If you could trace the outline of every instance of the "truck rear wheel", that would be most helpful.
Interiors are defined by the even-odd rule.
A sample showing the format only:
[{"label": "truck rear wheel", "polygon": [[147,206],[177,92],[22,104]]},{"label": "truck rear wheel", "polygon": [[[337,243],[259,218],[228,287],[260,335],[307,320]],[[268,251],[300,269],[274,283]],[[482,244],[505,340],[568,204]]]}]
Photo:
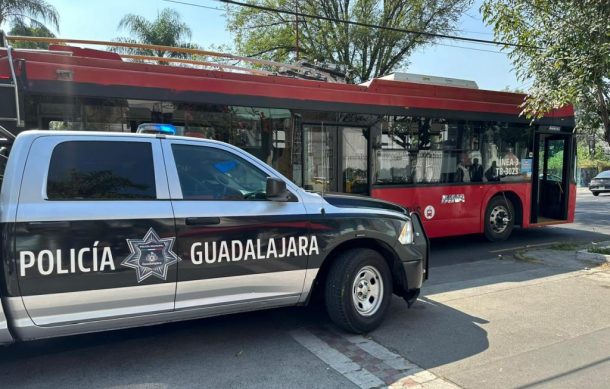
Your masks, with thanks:
[{"label": "truck rear wheel", "polygon": [[515,217],[514,207],[511,201],[504,196],[494,196],[489,202],[486,209],[484,222],[485,222],[484,232],[487,239],[493,242],[506,240],[510,235],[514,227]]},{"label": "truck rear wheel", "polygon": [[391,301],[392,285],[392,279],[388,265],[380,253],[370,249],[353,249],[340,254],[331,266],[326,280],[325,291],[325,303],[328,314],[334,323],[346,331],[356,333],[363,333],[371,331],[381,324]]}]

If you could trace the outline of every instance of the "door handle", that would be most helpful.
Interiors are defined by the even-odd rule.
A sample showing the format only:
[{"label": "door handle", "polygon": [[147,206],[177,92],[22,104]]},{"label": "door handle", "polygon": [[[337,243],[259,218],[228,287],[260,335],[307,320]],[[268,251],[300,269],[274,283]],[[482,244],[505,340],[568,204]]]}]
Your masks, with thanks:
[{"label": "door handle", "polygon": [[186,219],[186,225],[215,225],[220,224],[220,218],[218,217],[189,217],[187,218]]},{"label": "door handle", "polygon": [[38,232],[46,230],[51,230],[61,228],[70,228],[72,224],[68,221],[47,221],[43,222],[28,222],[26,225],[26,229],[31,232]]}]

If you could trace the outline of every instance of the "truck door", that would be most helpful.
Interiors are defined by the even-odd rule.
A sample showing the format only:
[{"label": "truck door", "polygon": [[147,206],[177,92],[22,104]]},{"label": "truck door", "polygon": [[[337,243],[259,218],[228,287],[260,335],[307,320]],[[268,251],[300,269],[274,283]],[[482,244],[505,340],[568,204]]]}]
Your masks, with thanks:
[{"label": "truck door", "polygon": [[34,140],[26,163],[16,216],[16,266],[19,286],[25,308],[35,325],[47,326],[132,316],[173,310],[178,257],[174,252],[175,228],[159,138],[96,136],[42,136]]},{"label": "truck door", "polygon": [[208,143],[172,140],[165,140],[163,146],[177,228],[176,252],[183,259],[178,265],[178,280],[176,298],[176,309],[206,308],[213,313],[227,312],[244,304],[251,308],[296,303],[303,289],[308,256],[312,249],[317,251],[317,239],[308,235],[309,225],[304,205],[295,194],[293,201],[281,202],[266,200],[266,180],[271,170],[260,162],[227,146]]}]

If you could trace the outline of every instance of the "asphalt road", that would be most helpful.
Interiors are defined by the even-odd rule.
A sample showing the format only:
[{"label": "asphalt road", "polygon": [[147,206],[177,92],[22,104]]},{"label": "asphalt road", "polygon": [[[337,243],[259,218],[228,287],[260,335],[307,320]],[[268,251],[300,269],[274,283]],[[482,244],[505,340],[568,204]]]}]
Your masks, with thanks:
[{"label": "asphalt road", "polygon": [[[520,361],[511,334],[519,333],[521,343],[546,345],[547,334],[526,328],[523,317],[555,327],[558,320],[568,321],[593,315],[604,302],[590,300],[591,309],[576,316],[547,316],[535,312],[549,303],[565,314],[564,303],[556,296],[567,288],[557,286],[547,298],[542,290],[531,304],[533,312],[528,312],[519,299],[503,309],[510,293],[495,300],[458,300],[459,295],[481,288],[500,287],[505,282],[531,282],[542,276],[557,275],[574,270],[555,267],[497,260],[499,254],[508,256],[512,250],[525,246],[570,240],[610,240],[610,195],[595,196],[579,191],[576,224],[567,226],[517,231],[509,241],[497,244],[486,243],[480,236],[433,240],[431,278],[426,287],[430,296],[436,293],[443,298],[429,301],[426,296],[412,309],[407,309],[403,301],[394,297],[388,318],[382,327],[364,340],[374,342],[371,351],[351,358],[358,363],[332,365],[345,357],[332,352],[329,344],[347,354],[355,350],[335,341],[343,338],[334,331],[323,309],[319,306],[279,309],[149,327],[22,343],[0,349],[0,382],[2,387],[123,387],[144,388],[191,387],[356,387],[353,383],[361,372],[359,364],[374,372],[386,347],[400,356],[438,374],[481,385],[487,378],[475,374],[498,374],[475,369],[484,357],[485,362],[511,353]],[[530,363],[571,351],[553,349],[550,355],[531,355]],[[309,344],[293,334],[304,329],[311,335]],[[476,370],[466,378],[459,375],[468,366]],[[603,369],[597,363],[598,374],[610,376],[610,369]],[[578,321],[574,331],[584,330],[588,323]],[[581,298],[571,292],[568,298],[576,305]],[[599,339],[591,337],[586,339],[593,349]],[[388,374],[400,375],[404,370],[391,370]],[[581,286],[578,293],[588,293]],[[610,335],[603,340],[610,345]],[[519,297],[524,301],[533,295]]]}]

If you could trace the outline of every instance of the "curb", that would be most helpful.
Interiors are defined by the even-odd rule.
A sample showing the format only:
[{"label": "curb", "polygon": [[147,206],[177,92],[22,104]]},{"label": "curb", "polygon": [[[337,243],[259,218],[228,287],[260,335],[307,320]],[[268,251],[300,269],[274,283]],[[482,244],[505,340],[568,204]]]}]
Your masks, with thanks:
[{"label": "curb", "polygon": [[589,251],[585,249],[586,250],[580,250],[576,252],[577,259],[586,261],[590,261],[609,262],[610,264],[610,255],[607,255],[599,253],[594,253]]}]

